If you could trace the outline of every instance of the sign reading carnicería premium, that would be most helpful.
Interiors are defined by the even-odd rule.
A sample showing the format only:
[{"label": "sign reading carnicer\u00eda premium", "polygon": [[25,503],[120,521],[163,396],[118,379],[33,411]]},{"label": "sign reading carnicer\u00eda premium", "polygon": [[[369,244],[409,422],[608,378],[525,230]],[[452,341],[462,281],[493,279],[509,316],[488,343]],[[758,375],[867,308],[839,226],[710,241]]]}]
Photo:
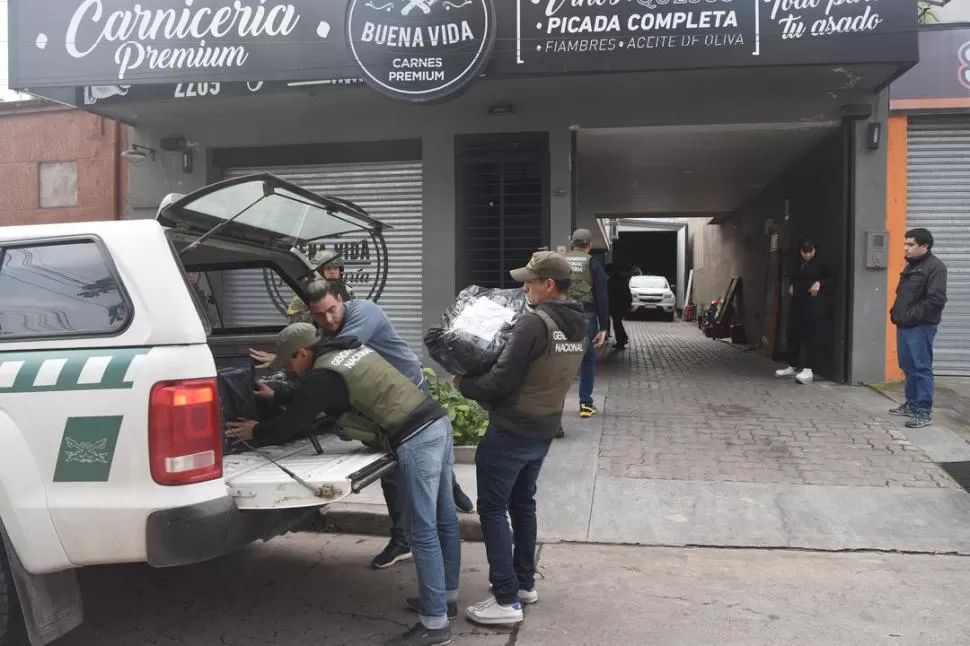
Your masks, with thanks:
[{"label": "sign reading carnicer\u00eda premium", "polygon": [[454,95],[466,87],[477,75],[488,60],[494,40],[495,23],[490,0],[350,0],[347,12],[347,42],[355,60],[359,64],[366,82],[379,91],[395,98],[427,102]]}]

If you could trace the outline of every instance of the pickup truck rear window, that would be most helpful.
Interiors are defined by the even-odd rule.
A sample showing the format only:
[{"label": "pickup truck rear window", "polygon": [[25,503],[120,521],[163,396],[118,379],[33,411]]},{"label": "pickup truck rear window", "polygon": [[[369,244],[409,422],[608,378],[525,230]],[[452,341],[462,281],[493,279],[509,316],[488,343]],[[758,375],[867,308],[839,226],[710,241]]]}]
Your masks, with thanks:
[{"label": "pickup truck rear window", "polygon": [[68,241],[27,246],[9,246],[0,248],[0,340],[19,338],[100,335],[113,335],[125,329],[131,317],[131,305],[115,274],[95,240]]},{"label": "pickup truck rear window", "polygon": [[248,268],[200,271],[188,271],[187,279],[204,310],[214,331],[254,329],[266,327],[281,328],[288,323],[287,311],[295,294],[275,268]]}]

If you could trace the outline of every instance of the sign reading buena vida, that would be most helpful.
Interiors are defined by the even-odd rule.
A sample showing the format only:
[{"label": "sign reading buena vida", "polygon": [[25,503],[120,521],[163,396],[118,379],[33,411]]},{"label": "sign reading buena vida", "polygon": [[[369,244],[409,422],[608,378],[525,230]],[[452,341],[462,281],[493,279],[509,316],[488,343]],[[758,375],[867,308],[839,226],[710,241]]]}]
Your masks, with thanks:
[{"label": "sign reading buena vida", "polygon": [[379,91],[392,97],[427,102],[456,94],[474,79],[487,61],[494,41],[495,23],[490,0],[350,0],[347,12],[347,42],[364,75],[365,81]]}]

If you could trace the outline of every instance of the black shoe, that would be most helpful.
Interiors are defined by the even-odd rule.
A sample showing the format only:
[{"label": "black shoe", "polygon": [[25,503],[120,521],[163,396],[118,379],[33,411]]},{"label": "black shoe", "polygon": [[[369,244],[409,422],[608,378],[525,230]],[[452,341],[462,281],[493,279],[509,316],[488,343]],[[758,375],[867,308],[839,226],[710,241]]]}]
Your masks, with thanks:
[{"label": "black shoe", "polygon": [[454,501],[457,509],[463,513],[472,513],[474,510],[474,505],[470,498],[465,494],[456,481],[453,493],[454,497]]},{"label": "black shoe", "polygon": [[401,561],[412,558],[411,550],[409,546],[402,546],[391,541],[383,551],[376,557],[372,560],[371,567],[375,569],[385,569]]},{"label": "black shoe", "polygon": [[555,436],[556,439],[560,439],[565,437],[565,435],[564,428],[560,425]]},{"label": "black shoe", "polygon": [[426,628],[419,621],[415,626],[403,634],[393,638],[387,642],[388,646],[446,646],[452,643],[451,627],[448,625],[443,628],[434,630]]},{"label": "black shoe", "polygon": [[619,351],[625,350],[627,344],[625,343],[618,343],[614,345],[614,350]]},{"label": "black shoe", "polygon": [[914,429],[926,427],[932,425],[932,418],[929,413],[922,411],[918,411],[913,414],[911,418],[905,422],[905,426],[908,428]]},{"label": "black shoe", "polygon": [[888,411],[890,415],[905,417],[913,417],[916,411],[911,408],[908,404],[904,404],[900,406],[892,409]]},{"label": "black shoe", "polygon": [[[420,599],[416,597],[411,597],[406,599],[406,604],[409,610],[420,613]],[[457,618],[458,612],[457,603],[447,603],[447,616],[449,620],[453,620]]]}]

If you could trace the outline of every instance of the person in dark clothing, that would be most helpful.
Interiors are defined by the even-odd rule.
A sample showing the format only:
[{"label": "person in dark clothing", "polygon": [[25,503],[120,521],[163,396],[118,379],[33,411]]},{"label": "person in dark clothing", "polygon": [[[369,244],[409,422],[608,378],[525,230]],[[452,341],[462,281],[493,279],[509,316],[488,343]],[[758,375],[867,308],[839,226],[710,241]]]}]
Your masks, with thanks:
[{"label": "person in dark clothing", "polygon": [[579,302],[583,305],[588,327],[588,343],[587,354],[583,360],[580,372],[579,399],[581,418],[588,418],[598,413],[594,405],[593,396],[596,368],[597,350],[605,344],[610,324],[607,279],[605,271],[599,262],[591,257],[592,233],[586,229],[577,229],[572,236],[572,249],[564,255],[572,272],[568,298]]},{"label": "person in dark clothing", "polygon": [[905,375],[905,404],[891,410],[891,414],[909,417],[905,425],[910,428],[921,428],[932,424],[932,412],[934,392],[933,363],[933,344],[947,299],[947,270],[945,264],[931,252],[935,240],[927,229],[919,228],[905,233],[905,255],[907,263],[900,276],[895,301],[890,312],[891,321],[897,326],[897,349],[899,365]]},{"label": "person in dark clothing", "polygon": [[629,342],[629,338],[623,323],[624,317],[629,311],[632,304],[632,295],[630,289],[630,275],[611,263],[605,268],[608,275],[608,295],[610,315],[613,325],[614,336],[616,340],[614,349],[623,350]]},{"label": "person in dark clothing", "polygon": [[300,384],[284,414],[265,422],[242,420],[228,423],[227,436],[246,441],[255,440],[263,445],[289,442],[295,431],[311,424],[322,413],[337,420],[344,438],[391,450],[396,456],[406,524],[417,574],[420,620],[413,628],[387,642],[396,646],[435,646],[452,642],[447,606],[457,604],[461,553],[458,522],[452,492],[452,477],[454,461],[453,430],[446,412],[434,399],[374,350],[352,337],[320,339],[312,323],[296,323],[285,327],[278,337],[273,369],[287,368],[300,377]]},{"label": "person in dark clothing", "polygon": [[489,625],[517,623],[523,621],[522,603],[531,604],[539,599],[535,589],[537,524],[535,499],[538,475],[561,422],[565,399],[585,354],[588,326],[580,303],[565,301],[572,270],[563,255],[549,251],[536,252],[526,267],[510,272],[514,280],[521,282],[533,311],[516,320],[505,348],[491,371],[477,377],[454,378],[462,394],[487,406],[490,424],[476,451],[477,503],[488,560],[492,597],[466,609],[466,617],[472,622]]},{"label": "person in dark clothing", "polygon": [[[817,246],[812,239],[803,239],[799,247],[800,261],[792,276],[788,292],[791,299],[787,327],[787,355],[788,367],[776,371],[776,377],[794,376],[797,382],[803,384],[811,384],[814,380],[819,361],[825,316],[824,298],[822,294],[831,285],[831,277],[817,258]],[[802,362],[802,350],[806,358]]]}]

